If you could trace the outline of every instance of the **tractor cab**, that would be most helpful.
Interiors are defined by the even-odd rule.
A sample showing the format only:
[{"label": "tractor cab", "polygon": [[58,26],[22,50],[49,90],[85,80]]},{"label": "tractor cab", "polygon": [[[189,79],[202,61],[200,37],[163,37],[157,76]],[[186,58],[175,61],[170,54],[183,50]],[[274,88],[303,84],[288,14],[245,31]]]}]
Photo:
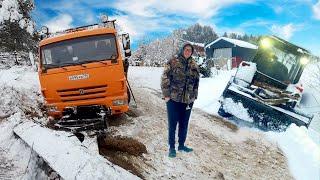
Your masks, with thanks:
[{"label": "tractor cab", "polygon": [[[284,89],[290,84],[296,84],[298,83],[305,66],[309,61],[310,53],[306,50],[277,37],[273,36],[266,36],[260,39],[260,44],[256,55],[253,59],[252,62],[256,63],[258,72],[263,73],[275,81],[270,84],[279,88]],[[264,80],[260,78],[260,81],[266,81]]]}]

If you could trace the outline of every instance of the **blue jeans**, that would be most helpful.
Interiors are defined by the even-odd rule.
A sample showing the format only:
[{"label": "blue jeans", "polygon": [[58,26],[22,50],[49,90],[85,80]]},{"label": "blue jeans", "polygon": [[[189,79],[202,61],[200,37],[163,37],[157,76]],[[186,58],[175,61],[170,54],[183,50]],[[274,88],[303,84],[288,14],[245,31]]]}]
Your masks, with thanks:
[{"label": "blue jeans", "polygon": [[170,100],[165,104],[167,104],[168,124],[168,135],[169,147],[171,148],[175,148],[175,135],[177,124],[179,124],[178,136],[179,138],[178,143],[179,141],[179,146],[184,146],[184,144],[186,140],[189,120],[193,104],[194,103],[189,104],[190,109],[186,110],[188,104],[172,101],[174,100]]}]

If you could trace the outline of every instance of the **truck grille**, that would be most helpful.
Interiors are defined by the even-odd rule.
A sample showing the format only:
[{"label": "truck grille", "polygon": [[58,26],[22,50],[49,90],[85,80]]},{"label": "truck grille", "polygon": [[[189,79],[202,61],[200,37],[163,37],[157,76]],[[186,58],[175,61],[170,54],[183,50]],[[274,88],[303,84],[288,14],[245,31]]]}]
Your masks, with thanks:
[{"label": "truck grille", "polygon": [[67,89],[57,90],[57,92],[62,102],[66,102],[84,100],[101,98],[105,98],[106,96],[106,94],[107,86],[105,85],[102,86],[94,86],[90,87],[78,88]]}]

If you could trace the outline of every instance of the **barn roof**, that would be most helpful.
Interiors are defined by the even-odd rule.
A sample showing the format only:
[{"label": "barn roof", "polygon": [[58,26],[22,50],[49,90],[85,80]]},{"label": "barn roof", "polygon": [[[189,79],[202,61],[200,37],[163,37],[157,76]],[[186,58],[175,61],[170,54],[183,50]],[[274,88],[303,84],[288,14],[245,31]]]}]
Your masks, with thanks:
[{"label": "barn roof", "polygon": [[219,38],[205,46],[205,48],[207,48],[219,41],[222,40],[224,40],[240,47],[252,49],[258,49],[258,46],[252,44],[247,42],[235,39],[233,39],[225,37],[221,37]]}]

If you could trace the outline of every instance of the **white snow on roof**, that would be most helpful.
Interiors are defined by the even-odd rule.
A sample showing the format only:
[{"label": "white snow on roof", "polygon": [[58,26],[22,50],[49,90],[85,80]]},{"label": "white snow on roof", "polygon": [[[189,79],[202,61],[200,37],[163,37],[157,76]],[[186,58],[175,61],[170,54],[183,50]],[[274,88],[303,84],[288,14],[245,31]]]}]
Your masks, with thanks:
[{"label": "white snow on roof", "polygon": [[204,44],[202,43],[190,42],[190,44],[201,47],[204,47]]},{"label": "white snow on roof", "polygon": [[205,46],[205,48],[207,48],[219,41],[222,40],[228,41],[229,42],[240,47],[254,49],[258,49],[258,46],[252,44],[241,40],[233,39],[225,37],[221,37],[219,38]]},{"label": "white snow on roof", "polygon": [[181,40],[187,43],[191,43],[190,44],[195,46],[204,47],[204,44],[203,43],[199,43],[186,40],[182,39]]}]

